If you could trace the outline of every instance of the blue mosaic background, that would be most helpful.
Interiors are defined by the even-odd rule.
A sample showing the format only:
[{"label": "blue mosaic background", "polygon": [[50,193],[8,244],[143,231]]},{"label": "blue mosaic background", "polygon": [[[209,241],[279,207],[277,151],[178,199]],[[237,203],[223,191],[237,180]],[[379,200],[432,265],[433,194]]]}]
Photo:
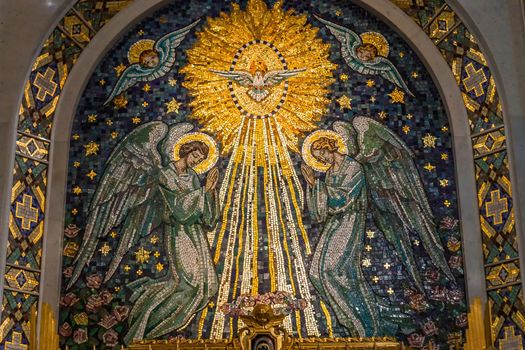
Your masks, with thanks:
[{"label": "blue mosaic background", "polygon": [[[450,262],[457,277],[456,285],[449,283],[433,266],[421,247],[414,243],[414,251],[419,259],[427,291],[426,301],[422,301],[388,243],[369,219],[368,229],[378,232],[373,239],[364,240],[374,249],[363,253],[363,259],[370,258],[372,265],[362,269],[375,293],[382,298],[404,306],[412,321],[399,330],[399,337],[412,343],[433,341],[439,344],[446,344],[447,339],[466,325],[461,249],[454,175],[454,164],[447,118],[439,95],[422,63],[406,43],[386,25],[361,8],[342,2],[326,3],[318,1],[288,1],[284,7],[308,13],[310,22],[319,28],[324,41],[332,43],[330,60],[339,66],[334,73],[336,81],[332,87],[330,112],[318,127],[328,129],[334,120],[348,120],[357,115],[372,116],[389,127],[409,145],[416,155],[416,163],[424,184],[439,227],[447,258]],[[127,53],[131,44],[140,39],[156,39],[168,32],[186,25],[203,14],[214,17],[232,8],[228,2],[203,2],[193,1],[173,4],[162,9],[132,28],[106,55],[93,74],[80,101],[72,130],[68,183],[66,230],[64,265],[65,277],[72,262],[68,249],[80,244],[90,199],[103,172],[106,159],[121,139],[140,124],[153,120],[162,120],[168,123],[186,121],[191,112],[187,105],[191,99],[181,84],[185,77],[177,71],[186,64],[185,50],[191,47],[197,39],[192,31],[178,49],[174,69],[164,77],[149,83],[150,90],[144,89],[145,84],[141,83],[131,88],[125,93],[127,104],[125,108],[117,109],[103,105],[117,79],[114,67],[127,63]],[[161,242],[154,243],[148,238],[132,249],[108,284],[93,288],[86,286],[86,277],[97,273],[103,275],[111,257],[97,250],[92,261],[72,291],[64,291],[59,322],[63,345],[69,345],[71,349],[87,349],[94,345],[113,345],[108,334],[112,329],[120,340],[128,324],[125,319],[106,329],[104,321],[119,307],[121,311],[130,306],[127,301],[129,293],[125,286],[140,276],[161,276],[167,269]],[[405,96],[405,103],[392,103],[388,94],[394,90],[394,85],[377,77],[361,76],[350,70],[340,57],[339,44],[321,24],[310,15],[314,13],[350,28],[356,32],[377,31],[386,36],[391,48],[389,58],[401,73],[415,97]],[[313,247],[321,227],[310,223],[309,218],[304,218]],[[140,246],[152,253],[149,261],[141,264],[136,261],[135,252]],[[184,336],[192,339],[197,332],[198,315],[190,325],[180,333]],[[94,309],[86,306],[93,297],[102,293],[106,296],[104,304]],[[352,99],[352,110],[341,109],[336,100],[345,94]],[[178,113],[166,114],[166,105],[174,97],[181,105]],[[435,148],[424,147],[423,138],[428,134],[437,137]],[[101,146],[97,154],[86,156],[86,147],[91,141]],[[346,330],[334,323],[334,336],[347,336]],[[105,243],[115,249],[118,236],[100,243],[99,248]],[[299,170],[300,155],[291,155]],[[206,324],[202,332],[204,337],[208,336],[210,324]],[[227,159],[221,159],[219,165],[222,171],[226,167]],[[320,324],[324,322],[321,310],[317,310]],[[159,272],[156,268],[158,262],[164,265],[164,270]],[[87,333],[87,341],[79,343],[83,338],[83,328]],[[367,80],[374,80],[374,86],[367,86]],[[443,187],[441,180],[448,180],[448,185]],[[178,83],[174,87],[168,82],[174,80]],[[203,21],[195,29],[199,30],[204,25]],[[385,262],[393,266],[385,270]],[[375,275],[380,280],[376,283],[372,280]],[[96,173],[92,179],[86,175]],[[387,293],[390,287],[394,294]]]}]

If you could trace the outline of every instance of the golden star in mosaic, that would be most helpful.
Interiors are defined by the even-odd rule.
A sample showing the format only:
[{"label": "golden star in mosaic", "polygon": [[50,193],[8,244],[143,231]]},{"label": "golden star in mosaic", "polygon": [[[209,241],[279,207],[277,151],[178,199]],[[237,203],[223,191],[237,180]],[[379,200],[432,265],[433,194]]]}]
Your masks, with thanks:
[{"label": "golden star in mosaic", "polygon": [[441,155],[441,159],[444,160],[448,160],[448,154],[446,153],[442,153]]},{"label": "golden star in mosaic", "polygon": [[78,214],[78,210],[75,208],[73,208],[71,212],[73,215],[77,215]]},{"label": "golden star in mosaic", "polygon": [[368,258],[364,259],[362,262],[362,266],[365,267],[369,267],[373,264],[371,264],[371,260]]},{"label": "golden star in mosaic", "polygon": [[436,147],[436,143],[437,137],[434,136],[428,133],[422,138],[423,143],[425,148],[434,148]]},{"label": "golden star in mosaic", "polygon": [[108,242],[104,242],[104,243],[100,249],[99,250],[103,256],[107,256],[110,252],[112,250],[110,246],[106,243]]},{"label": "golden star in mosaic", "polygon": [[136,272],[137,275],[140,276],[144,273],[143,272],[142,269],[138,269]]},{"label": "golden star in mosaic", "polygon": [[172,78],[168,80],[168,84],[173,87],[177,85],[177,80]]},{"label": "golden star in mosaic", "polygon": [[97,175],[97,173],[92,169],[91,168],[90,172],[89,172],[85,175],[89,178],[90,178],[91,181],[95,180],[94,179]]},{"label": "golden star in mosaic", "polygon": [[337,101],[341,109],[352,109],[351,103],[352,99],[345,95],[344,95],[337,99]]},{"label": "golden star in mosaic", "polygon": [[408,134],[410,131],[410,126],[406,125],[404,127],[403,125],[402,131],[406,134]]},{"label": "golden star in mosaic", "polygon": [[368,80],[367,80],[366,84],[368,87],[372,87],[376,84],[374,80],[370,79]]},{"label": "golden star in mosaic", "polygon": [[392,265],[387,262],[387,263],[384,264],[383,267],[388,270]]},{"label": "golden star in mosaic", "polygon": [[399,57],[403,58],[405,55],[405,53],[401,51],[399,54]]},{"label": "golden star in mosaic", "polygon": [[118,137],[118,132],[114,131],[112,132],[111,133],[111,138],[114,139]]},{"label": "golden star in mosaic", "polygon": [[142,247],[140,247],[135,253],[135,257],[137,262],[142,263],[149,261],[150,257],[150,252],[146,250]]},{"label": "golden star in mosaic", "polygon": [[397,88],[396,88],[388,95],[391,99],[391,101],[389,101],[393,104],[398,103],[404,104],[405,102],[405,93]]},{"label": "golden star in mosaic", "polygon": [[156,244],[159,240],[158,236],[154,235],[150,238],[150,242],[153,244]]},{"label": "golden star in mosaic", "polygon": [[443,126],[441,129],[442,132],[448,132],[449,130],[447,126]]},{"label": "golden star in mosaic", "polygon": [[375,103],[376,101],[375,95],[374,97],[373,95],[370,99],[371,104],[372,103]]},{"label": "golden star in mosaic", "polygon": [[91,114],[87,116],[87,118],[88,122],[92,123],[96,121],[97,119],[97,115],[95,114]]},{"label": "golden star in mosaic", "polygon": [[112,238],[116,238],[118,235],[119,234],[115,231],[111,231],[110,235]]},{"label": "golden star in mosaic", "polygon": [[113,125],[113,121],[110,119],[109,118],[106,122],[107,125],[109,126]]},{"label": "golden star in mosaic", "polygon": [[385,119],[389,116],[388,115],[385,111],[380,111],[378,115],[380,119],[384,120]]},{"label": "golden star in mosaic", "polygon": [[430,172],[435,170],[436,167],[430,163],[427,163],[424,167],[424,169]]},{"label": "golden star in mosaic", "polygon": [[208,304],[209,309],[210,308],[213,308],[215,305],[212,301]]},{"label": "golden star in mosaic", "polygon": [[166,113],[179,113],[180,103],[174,98],[172,98],[169,102],[165,103],[166,109]]},{"label": "golden star in mosaic", "polygon": [[115,292],[119,292],[121,288],[117,286],[118,287],[114,287]]},{"label": "golden star in mosaic", "polygon": [[420,241],[418,240],[414,240],[413,244],[416,246],[419,246],[420,245]]},{"label": "golden star in mosaic", "polygon": [[388,294],[390,295],[394,294],[394,290],[392,288],[388,288],[387,291]]},{"label": "golden star in mosaic", "polygon": [[367,238],[371,239],[375,237],[375,232],[371,230],[367,230],[366,233],[367,234]]},{"label": "golden star in mosaic", "polygon": [[151,91],[151,86],[147,83],[143,86],[142,90],[145,92],[147,92]]},{"label": "golden star in mosaic", "polygon": [[378,276],[373,276],[372,281],[377,284],[379,281],[380,280]]},{"label": "golden star in mosaic", "polygon": [[142,104],[143,107],[145,108],[149,106],[149,103],[146,101],[145,100]]},{"label": "golden star in mosaic", "polygon": [[79,195],[83,192],[82,191],[81,186],[80,188],[77,184],[77,186],[73,187],[72,192],[76,195],[78,196]]},{"label": "golden star in mosaic", "polygon": [[117,77],[119,77],[126,68],[127,67],[123,64],[121,62],[118,66],[114,67],[113,68],[115,72]]},{"label": "golden star in mosaic", "polygon": [[339,9],[338,8],[335,12],[335,15],[339,17],[344,13]]},{"label": "golden star in mosaic", "polygon": [[76,134],[75,134],[72,136],[73,140],[78,140],[80,137],[80,135]]},{"label": "golden star in mosaic", "polygon": [[447,179],[440,179],[439,182],[440,186],[443,187],[447,187],[449,184],[449,180]]},{"label": "golden star in mosaic", "polygon": [[451,203],[448,199],[443,202],[443,203],[447,208],[450,207]]},{"label": "golden star in mosaic", "polygon": [[163,264],[159,262],[159,264],[158,262],[155,266],[158,272],[160,272],[164,269],[164,265]]},{"label": "golden star in mosaic", "polygon": [[340,80],[344,82],[348,80],[348,75],[343,73],[343,74],[340,75]]},{"label": "golden star in mosaic", "polygon": [[413,118],[413,115],[409,113],[409,114],[406,115],[406,117],[409,121],[410,120]]},{"label": "golden star in mosaic", "polygon": [[365,248],[366,251],[369,252],[373,249],[372,248],[370,245],[366,245]]},{"label": "golden star in mosaic", "polygon": [[122,93],[121,95],[117,96],[113,101],[115,108],[120,109],[126,108],[128,101]]},{"label": "golden star in mosaic", "polygon": [[137,34],[139,36],[143,36],[145,34],[144,29],[143,31],[142,29],[138,31]]},{"label": "golden star in mosaic", "polygon": [[131,269],[131,267],[130,266],[126,264],[123,268],[125,272],[129,272]]},{"label": "golden star in mosaic", "polygon": [[139,124],[141,122],[141,118],[139,117],[133,117],[132,119],[132,123],[135,124]]},{"label": "golden star in mosaic", "polygon": [[419,75],[418,74],[415,70],[414,72],[411,73],[413,74],[411,74],[413,78],[418,78]]},{"label": "golden star in mosaic", "polygon": [[102,80],[98,80],[100,81],[98,82],[100,86],[104,86],[106,83],[107,82],[103,79],[100,79]]},{"label": "golden star in mosaic", "polygon": [[73,166],[76,168],[80,167],[80,162],[76,161],[73,163]]},{"label": "golden star in mosaic", "polygon": [[98,154],[98,152],[100,148],[99,144],[93,141],[90,141],[88,144],[84,145],[85,151],[85,155],[87,156],[94,155]]}]

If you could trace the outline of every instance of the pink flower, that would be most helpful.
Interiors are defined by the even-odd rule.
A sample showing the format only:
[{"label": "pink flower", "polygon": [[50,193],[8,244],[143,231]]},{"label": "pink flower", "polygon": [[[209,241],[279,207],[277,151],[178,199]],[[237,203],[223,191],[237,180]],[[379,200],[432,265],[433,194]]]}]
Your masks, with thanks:
[{"label": "pink flower", "polygon": [[409,304],[410,308],[411,308],[417,312],[421,312],[425,310],[426,308],[426,303],[425,298],[423,294],[416,293],[412,293],[409,297]]},{"label": "pink flower", "polygon": [[73,293],[71,292],[61,297],[60,301],[60,305],[66,307],[68,307],[74,305],[77,301],[81,300]]},{"label": "pink flower", "polygon": [[102,278],[101,276],[97,274],[95,274],[88,276],[86,279],[86,285],[90,288],[99,289],[102,282]]},{"label": "pink flower", "polygon": [[91,295],[87,300],[87,302],[85,306],[86,310],[90,312],[95,312],[103,305],[103,301],[101,297],[98,295]]},{"label": "pink flower", "polygon": [[118,335],[114,330],[110,329],[104,333],[102,337],[105,345],[106,345],[109,347],[114,347],[118,342]]},{"label": "pink flower", "polygon": [[462,260],[461,256],[453,255],[455,256],[451,256],[449,260],[449,266],[453,269],[458,269],[462,267]]},{"label": "pink flower", "polygon": [[409,337],[408,335],[408,340],[409,344],[411,347],[420,348],[423,346],[425,338],[424,336],[418,333],[412,333]]},{"label": "pink flower", "polygon": [[426,279],[430,281],[437,281],[439,278],[439,274],[437,270],[434,269],[427,271],[425,274]]},{"label": "pink flower", "polygon": [[100,296],[102,300],[104,305],[108,305],[113,299],[113,294],[107,290],[105,290],[101,292],[100,291],[99,296]]},{"label": "pink flower", "polygon": [[429,320],[427,322],[423,324],[423,331],[426,336],[430,336],[434,335],[438,333],[438,329],[433,321]]},{"label": "pink flower", "polygon": [[466,327],[467,325],[467,314],[465,313],[461,313],[456,319],[456,325],[461,328]]},{"label": "pink flower", "polygon": [[75,343],[80,344],[85,343],[88,339],[88,337],[86,329],[82,328],[78,328],[80,329],[75,330],[73,334],[73,339]]},{"label": "pink flower", "polygon": [[62,324],[59,329],[59,334],[64,337],[69,337],[72,333],[73,332],[72,328],[69,324],[69,323],[66,322]]},{"label": "pink flower", "polygon": [[444,287],[436,286],[434,286],[431,291],[430,299],[438,301],[446,301],[447,299],[448,290]]},{"label": "pink flower", "polygon": [[98,324],[103,327],[107,329],[109,329],[111,328],[118,323],[114,315],[110,314],[106,314]]},{"label": "pink flower", "polygon": [[461,302],[462,298],[463,300],[463,295],[462,291],[458,290],[459,289],[455,289],[448,292],[448,298],[451,303],[455,304]]},{"label": "pink flower", "polygon": [[66,268],[63,271],[63,276],[67,278],[71,278],[73,273],[73,266],[70,266]]},{"label": "pink flower", "polygon": [[457,225],[459,221],[458,220],[448,216],[443,218],[440,224],[440,228],[442,229],[453,230]]},{"label": "pink flower", "polygon": [[73,238],[77,236],[80,230],[77,226],[73,224],[69,224],[64,231],[65,236],[69,238]]},{"label": "pink flower", "polygon": [[128,317],[129,313],[129,308],[126,306],[117,306],[113,309],[112,313],[115,318],[118,322],[120,322],[124,320]]}]

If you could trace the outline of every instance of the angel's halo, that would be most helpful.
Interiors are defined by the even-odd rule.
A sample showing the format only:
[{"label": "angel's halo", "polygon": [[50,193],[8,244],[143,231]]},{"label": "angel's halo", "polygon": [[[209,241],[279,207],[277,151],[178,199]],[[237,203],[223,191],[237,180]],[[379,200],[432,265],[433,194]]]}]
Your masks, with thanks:
[{"label": "angel's halo", "polygon": [[303,143],[302,148],[302,156],[306,164],[316,171],[322,172],[326,172],[330,167],[330,165],[325,163],[321,162],[315,158],[311,152],[311,145],[316,141],[323,137],[335,140],[337,144],[338,148],[338,152],[342,154],[348,154],[348,149],[343,137],[338,133],[334,131],[330,130],[316,130],[307,136]]},{"label": "angel's halo", "polygon": [[198,174],[202,174],[205,173],[211,169],[217,163],[219,155],[218,147],[214,139],[210,135],[200,132],[191,132],[184,135],[178,139],[173,148],[173,156],[175,161],[178,161],[180,158],[179,154],[181,146],[187,143],[194,141],[199,141],[207,145],[209,150],[207,158],[192,169]]}]

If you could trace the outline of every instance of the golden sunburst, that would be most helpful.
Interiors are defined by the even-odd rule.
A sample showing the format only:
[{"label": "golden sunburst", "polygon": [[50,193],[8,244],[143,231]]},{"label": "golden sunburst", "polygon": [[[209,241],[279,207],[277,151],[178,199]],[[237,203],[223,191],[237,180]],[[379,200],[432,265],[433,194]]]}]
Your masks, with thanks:
[{"label": "golden sunburst", "polygon": [[[246,117],[259,119],[270,118],[281,129],[287,144],[292,150],[297,151],[297,139],[316,128],[315,124],[324,114],[329,101],[326,97],[329,85],[334,81],[332,72],[336,66],[328,60],[330,44],[323,43],[317,34],[318,29],[308,24],[306,15],[282,10],[282,1],[278,1],[270,10],[263,0],[253,0],[248,3],[246,10],[242,10],[238,4],[232,4],[233,9],[231,13],[222,13],[218,18],[209,18],[206,27],[197,34],[198,40],[195,46],[187,51],[188,63],[181,71],[187,75],[183,85],[189,90],[193,100],[190,104],[193,110],[192,117],[196,119],[204,126],[204,130],[217,135],[223,146],[224,154],[231,149],[236,135]],[[299,74],[277,84],[270,88],[268,97],[258,102],[248,96],[247,88],[218,75],[211,71],[254,71],[255,67],[262,67],[263,72],[279,70],[306,69]]]}]

